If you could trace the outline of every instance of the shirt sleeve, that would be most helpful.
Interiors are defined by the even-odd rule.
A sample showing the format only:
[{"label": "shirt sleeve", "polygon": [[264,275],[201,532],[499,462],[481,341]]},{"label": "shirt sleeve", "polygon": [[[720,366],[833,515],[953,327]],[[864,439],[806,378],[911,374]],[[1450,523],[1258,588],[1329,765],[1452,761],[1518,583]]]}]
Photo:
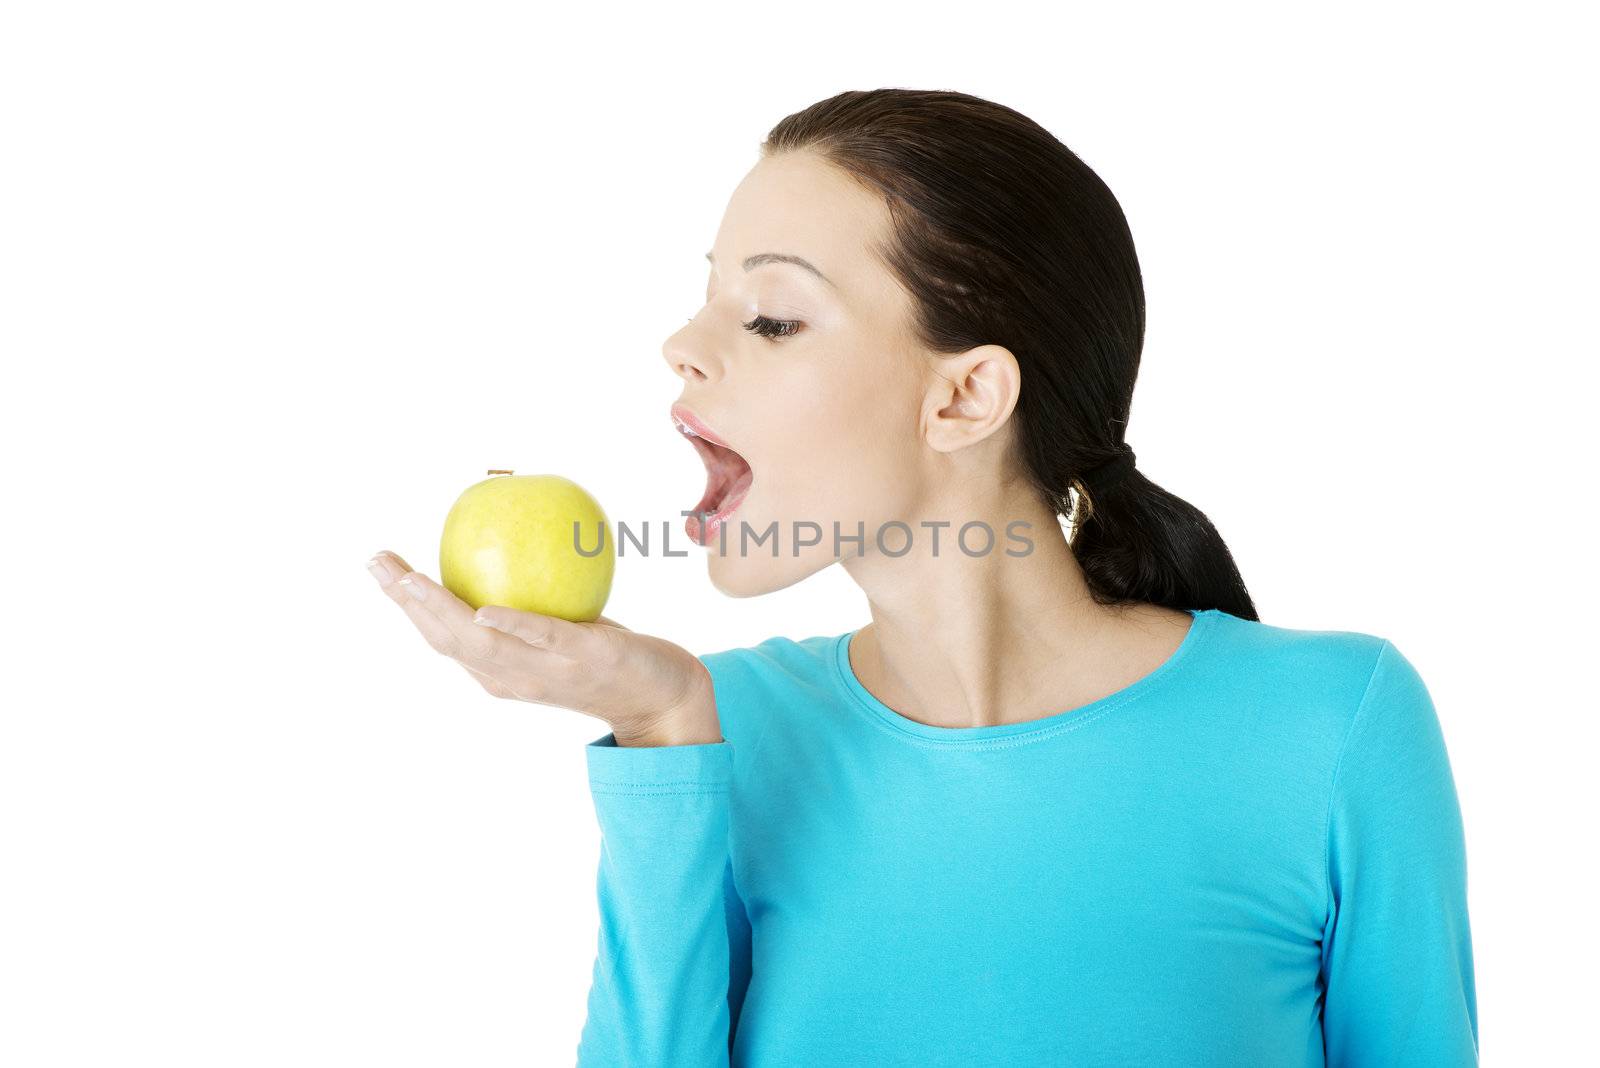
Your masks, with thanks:
[{"label": "shirt sleeve", "polygon": [[578,1048],[578,1068],[708,1068],[728,1065],[734,1028],[750,973],[748,921],[733,884],[728,839],[732,742],[651,747],[621,747],[609,733],[586,747],[590,788],[602,837],[598,873],[599,937],[586,1018]]},{"label": "shirt sleeve", "polygon": [[1348,732],[1334,778],[1328,825],[1329,913],[1323,940],[1323,1030],[1329,1068],[1468,1066],[1478,1064],[1478,1025],[1467,899],[1467,868],[1462,818],[1441,727],[1429,693],[1412,664],[1387,640],[1381,648],[1366,690]]}]

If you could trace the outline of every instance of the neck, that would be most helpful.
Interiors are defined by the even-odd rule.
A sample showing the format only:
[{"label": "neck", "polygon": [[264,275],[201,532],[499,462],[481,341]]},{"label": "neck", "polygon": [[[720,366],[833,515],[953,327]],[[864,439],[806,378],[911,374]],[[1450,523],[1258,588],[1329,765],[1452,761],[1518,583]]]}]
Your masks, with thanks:
[{"label": "neck", "polygon": [[[862,683],[886,705],[909,718],[935,726],[972,727],[1026,721],[1077,707],[1121,688],[1160,665],[1186,632],[1189,614],[1152,605],[1102,606],[1094,601],[1058,518],[1033,493],[1000,489],[989,500],[929,510],[905,523],[912,529],[911,550],[896,558],[882,554],[868,536],[868,552],[842,564],[867,595],[872,622],[857,632],[850,646],[852,666]],[[981,519],[994,533],[994,547],[979,556],[967,555],[955,540],[963,523]],[[969,530],[966,547],[978,553],[988,540],[980,527]],[[902,545],[904,532],[891,529],[883,540],[893,550]],[[935,551],[933,524],[942,520]]]}]

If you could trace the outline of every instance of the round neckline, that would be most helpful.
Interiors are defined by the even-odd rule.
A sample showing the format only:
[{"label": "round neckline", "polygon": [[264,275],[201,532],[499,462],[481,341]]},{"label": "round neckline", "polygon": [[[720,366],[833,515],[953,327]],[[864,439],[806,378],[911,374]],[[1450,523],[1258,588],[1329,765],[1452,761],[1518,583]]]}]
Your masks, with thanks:
[{"label": "round neckline", "polygon": [[1151,692],[1170,679],[1178,668],[1193,658],[1195,650],[1211,628],[1220,609],[1186,609],[1193,619],[1180,645],[1155,669],[1119,690],[1075,708],[1016,723],[962,727],[945,727],[919,722],[894,711],[872,694],[857,678],[849,660],[849,645],[857,631],[847,631],[834,640],[834,661],[841,684],[859,705],[894,732],[923,741],[949,745],[1021,744],[1075,728]]}]

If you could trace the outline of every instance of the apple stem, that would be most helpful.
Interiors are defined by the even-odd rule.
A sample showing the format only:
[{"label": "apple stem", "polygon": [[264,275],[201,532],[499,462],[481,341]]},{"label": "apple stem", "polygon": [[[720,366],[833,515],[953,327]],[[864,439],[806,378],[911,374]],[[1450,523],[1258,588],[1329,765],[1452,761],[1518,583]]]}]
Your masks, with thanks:
[{"label": "apple stem", "polygon": [[486,472],[489,476],[499,475],[510,475],[514,473],[510,470],[491,469]]}]

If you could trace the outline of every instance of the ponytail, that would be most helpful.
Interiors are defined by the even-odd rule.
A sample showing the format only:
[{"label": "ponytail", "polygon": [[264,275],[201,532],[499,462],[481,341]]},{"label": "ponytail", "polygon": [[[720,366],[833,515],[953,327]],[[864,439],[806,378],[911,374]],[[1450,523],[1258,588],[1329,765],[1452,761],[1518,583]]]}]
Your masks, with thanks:
[{"label": "ponytail", "polygon": [[1132,452],[1128,449],[1128,470],[1114,478],[1100,468],[1071,481],[1075,497],[1070,544],[1094,599],[1100,604],[1151,603],[1177,608],[1197,609],[1216,608],[1243,619],[1258,620],[1258,614],[1230,551],[1209,519],[1197,508],[1132,469]]}]

